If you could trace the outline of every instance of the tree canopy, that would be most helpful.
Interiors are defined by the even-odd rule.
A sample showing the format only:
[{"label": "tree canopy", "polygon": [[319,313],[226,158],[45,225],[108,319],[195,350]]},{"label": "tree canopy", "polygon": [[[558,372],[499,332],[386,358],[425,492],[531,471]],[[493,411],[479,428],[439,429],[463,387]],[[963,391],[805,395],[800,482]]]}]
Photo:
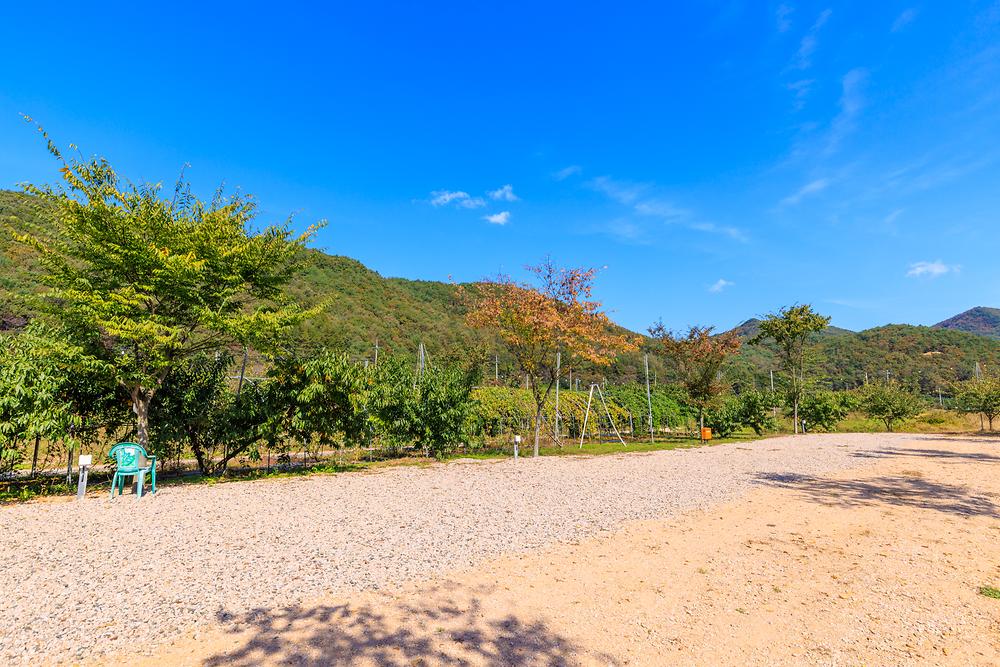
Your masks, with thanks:
[{"label": "tree canopy", "polygon": [[[534,454],[538,456],[544,402],[564,370],[584,361],[597,366],[608,366],[620,352],[637,348],[634,337],[617,330],[601,308],[602,304],[591,297],[596,269],[558,267],[548,258],[541,265],[525,267],[535,276],[536,284],[520,283],[504,275],[481,284],[467,318],[470,326],[495,329],[521,371],[528,379],[529,388],[536,405],[534,445]],[[561,354],[561,363],[557,363],[557,354]]]},{"label": "tree canopy", "polygon": [[661,322],[650,327],[649,334],[660,342],[665,354],[675,366],[679,380],[698,414],[699,426],[704,426],[705,412],[729,386],[721,377],[724,363],[741,348],[741,342],[734,331],[713,336],[713,327],[691,326],[686,334],[678,334],[668,331]]},{"label": "tree canopy", "polygon": [[774,341],[778,348],[779,356],[784,372],[789,401],[793,408],[794,429],[797,434],[799,427],[798,407],[803,394],[805,382],[804,372],[807,359],[807,343],[811,334],[821,331],[829,325],[830,317],[817,314],[809,304],[796,304],[779,310],[764,317],[759,324],[760,331],[750,342],[756,344],[769,339]]},{"label": "tree canopy", "polygon": [[309,313],[284,298],[282,289],[301,265],[303,249],[315,228],[294,236],[288,224],[253,230],[256,207],[252,198],[238,194],[227,198],[220,191],[208,204],[195,197],[182,177],[170,198],[164,197],[160,184],[133,185],[121,178],[105,158],[66,158],[42,130],[50,152],[61,165],[62,184],[56,187],[27,185],[26,190],[54,207],[56,228],[49,234],[16,234],[16,239],[36,249],[43,267],[42,281],[47,288],[38,298],[39,309],[73,335],[129,395],[136,413],[138,440],[145,445],[148,438],[148,408],[152,398],[171,370],[191,356],[237,343],[262,348],[273,346],[285,329]]}]

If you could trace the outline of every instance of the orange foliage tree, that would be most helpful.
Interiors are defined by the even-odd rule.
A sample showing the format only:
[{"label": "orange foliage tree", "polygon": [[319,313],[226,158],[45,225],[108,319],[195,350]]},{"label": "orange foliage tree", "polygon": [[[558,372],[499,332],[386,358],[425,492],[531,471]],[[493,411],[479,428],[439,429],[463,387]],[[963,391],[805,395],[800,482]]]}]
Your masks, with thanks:
[{"label": "orange foliage tree", "polygon": [[675,334],[665,328],[661,321],[649,328],[650,335],[660,343],[666,355],[676,368],[680,381],[689,397],[691,404],[698,409],[699,430],[704,427],[704,413],[728,387],[722,379],[722,369],[727,359],[739,350],[741,342],[734,331],[712,336],[713,327],[692,326],[686,334]]},{"label": "orange foliage tree", "polygon": [[597,365],[609,365],[619,353],[638,347],[634,337],[619,332],[601,308],[602,304],[592,299],[592,284],[597,270],[578,268],[558,268],[547,258],[541,265],[525,267],[535,276],[535,285],[517,282],[503,275],[479,284],[478,296],[466,317],[472,327],[495,329],[528,381],[529,389],[535,404],[534,429],[534,455],[538,456],[544,405],[561,374],[556,365],[556,353],[560,352],[567,366],[584,361]]}]

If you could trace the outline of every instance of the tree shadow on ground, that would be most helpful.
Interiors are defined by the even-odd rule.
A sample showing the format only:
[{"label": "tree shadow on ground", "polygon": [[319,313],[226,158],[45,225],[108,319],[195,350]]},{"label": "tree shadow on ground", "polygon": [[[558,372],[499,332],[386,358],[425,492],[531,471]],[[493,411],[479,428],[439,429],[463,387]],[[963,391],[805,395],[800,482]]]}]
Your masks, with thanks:
[{"label": "tree shadow on ground", "polygon": [[850,480],[828,479],[792,473],[761,473],[756,476],[757,482],[765,485],[798,491],[808,499],[829,506],[854,506],[884,504],[922,508],[963,516],[974,516],[999,517],[998,508],[987,496],[975,493],[967,487],[939,483],[912,476],[889,476],[863,480]]},{"label": "tree shadow on ground", "polygon": [[[223,612],[218,616],[243,643],[235,648],[209,658],[202,663],[209,667],[258,665],[262,663],[290,665],[383,665],[387,666],[436,665],[569,665],[579,663],[584,651],[573,642],[553,632],[540,620],[525,621],[511,614],[491,616],[483,611],[481,602],[475,597],[451,595],[442,600],[436,589],[418,603],[405,603],[389,597],[377,608],[340,604],[309,607],[296,606],[274,609],[256,609],[236,618]],[[598,659],[603,665],[616,663],[610,656],[589,654],[588,660]]]},{"label": "tree shadow on ground", "polygon": [[951,459],[964,462],[1000,463],[1000,456],[981,452],[961,452],[949,450],[914,448],[886,448],[888,449],[867,450],[854,452],[852,456],[860,458],[919,457],[928,458]]}]

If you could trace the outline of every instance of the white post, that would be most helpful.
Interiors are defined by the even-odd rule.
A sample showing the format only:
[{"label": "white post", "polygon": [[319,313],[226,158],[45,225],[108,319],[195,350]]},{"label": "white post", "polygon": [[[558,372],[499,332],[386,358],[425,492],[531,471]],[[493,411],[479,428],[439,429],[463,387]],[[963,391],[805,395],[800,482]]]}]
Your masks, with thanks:
[{"label": "white post", "polygon": [[582,449],[583,443],[586,433],[586,428],[588,423],[590,410],[595,385],[592,384],[589,391],[588,400],[583,427],[581,433],[579,448]]},{"label": "white post", "polygon": [[554,425],[555,425],[554,434],[557,441],[559,440],[560,433],[559,424],[560,391],[561,369],[561,352],[557,351],[556,366],[555,406],[555,410]]},{"label": "white post", "polygon": [[627,444],[622,437],[617,427],[611,414],[600,386],[598,385],[597,387],[600,399],[614,431],[620,442],[627,448]]},{"label": "white post", "polygon": [[77,500],[81,500],[85,497],[87,485],[89,468],[92,463],[92,455],[80,455],[78,464],[79,466],[79,471],[77,495]]},{"label": "white post", "polygon": [[[774,377],[773,368],[770,371],[770,386],[772,397],[772,401],[774,398]],[[772,408],[773,418],[777,418],[777,406],[773,404]]]},{"label": "white post", "polygon": [[645,377],[649,423],[650,440],[651,444],[654,444],[654,430],[652,414],[649,375],[648,354],[644,354]]}]

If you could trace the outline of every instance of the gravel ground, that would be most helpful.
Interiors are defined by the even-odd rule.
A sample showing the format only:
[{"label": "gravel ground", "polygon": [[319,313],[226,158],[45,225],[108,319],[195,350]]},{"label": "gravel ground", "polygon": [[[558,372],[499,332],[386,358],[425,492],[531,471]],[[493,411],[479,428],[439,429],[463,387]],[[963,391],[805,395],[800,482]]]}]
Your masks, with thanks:
[{"label": "gravel ground", "polygon": [[517,552],[614,529],[624,521],[657,518],[730,500],[749,488],[758,472],[821,474],[874,462],[853,453],[890,446],[897,438],[914,436],[839,434],[778,438],[698,449],[615,456],[526,459],[516,462],[457,462],[421,468],[403,467],[374,472],[222,484],[164,488],[154,497],[92,497],[83,502],[40,502],[0,508],[0,569],[3,597],[0,607],[0,664],[67,662],[125,651],[141,642],[165,642],[200,623],[236,615],[261,605],[282,605],[352,589],[377,588],[467,567],[502,553]]}]

